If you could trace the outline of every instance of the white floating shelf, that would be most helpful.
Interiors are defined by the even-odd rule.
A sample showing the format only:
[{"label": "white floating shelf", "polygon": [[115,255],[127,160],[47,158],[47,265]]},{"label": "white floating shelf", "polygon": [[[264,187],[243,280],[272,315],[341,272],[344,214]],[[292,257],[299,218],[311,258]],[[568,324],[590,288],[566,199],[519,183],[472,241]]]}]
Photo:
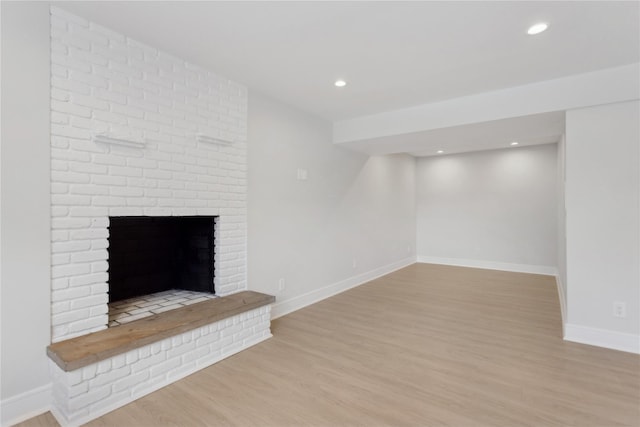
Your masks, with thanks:
[{"label": "white floating shelf", "polygon": [[106,134],[93,134],[93,141],[97,143],[103,143],[107,144],[124,146],[134,148],[144,148],[147,142],[128,139],[121,137],[110,136]]},{"label": "white floating shelf", "polygon": [[235,141],[210,136],[203,134],[197,134],[195,139],[199,142],[222,145],[229,145],[233,143]]}]

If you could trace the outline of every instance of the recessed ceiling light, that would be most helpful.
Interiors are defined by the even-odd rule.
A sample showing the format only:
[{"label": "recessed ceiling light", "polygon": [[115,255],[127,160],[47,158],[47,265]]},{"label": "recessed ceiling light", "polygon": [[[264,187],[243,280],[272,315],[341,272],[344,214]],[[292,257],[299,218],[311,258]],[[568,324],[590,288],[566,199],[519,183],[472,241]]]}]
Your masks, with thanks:
[{"label": "recessed ceiling light", "polygon": [[334,84],[337,87],[342,87],[346,86],[346,81],[339,79],[341,80],[336,80]]},{"label": "recessed ceiling light", "polygon": [[519,144],[517,141],[514,141],[510,143],[511,146],[515,146]]},{"label": "recessed ceiling light", "polygon": [[443,150],[439,150],[438,149],[437,154],[442,154],[443,152]]},{"label": "recessed ceiling light", "polygon": [[533,25],[528,29],[527,33],[530,35],[535,35],[541,33],[547,29],[549,24],[545,23],[538,23]]}]

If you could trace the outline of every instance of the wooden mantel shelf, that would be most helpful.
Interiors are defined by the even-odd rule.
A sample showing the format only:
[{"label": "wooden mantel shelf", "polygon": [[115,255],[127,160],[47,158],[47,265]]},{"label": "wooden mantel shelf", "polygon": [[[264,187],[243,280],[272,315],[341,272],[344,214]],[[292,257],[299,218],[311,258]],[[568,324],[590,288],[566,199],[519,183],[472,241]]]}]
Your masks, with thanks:
[{"label": "wooden mantel shelf", "polygon": [[275,302],[274,296],[251,291],[244,291],[238,293],[194,304],[141,319],[119,326],[52,344],[47,349],[48,356],[64,371],[72,371],[111,357],[220,320]]}]

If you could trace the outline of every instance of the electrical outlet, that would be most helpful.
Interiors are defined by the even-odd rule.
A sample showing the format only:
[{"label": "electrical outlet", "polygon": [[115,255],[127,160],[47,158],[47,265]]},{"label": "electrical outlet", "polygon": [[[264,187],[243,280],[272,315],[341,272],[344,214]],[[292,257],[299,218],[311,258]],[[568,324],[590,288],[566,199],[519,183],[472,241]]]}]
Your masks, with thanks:
[{"label": "electrical outlet", "polygon": [[409,244],[407,247],[407,253],[411,253],[411,247]]},{"label": "electrical outlet", "polygon": [[283,291],[285,288],[285,280],[284,278],[280,278],[278,282],[278,287],[279,291]]},{"label": "electrical outlet", "polygon": [[352,267],[355,268],[357,267],[357,262],[355,258],[352,261]]},{"label": "electrical outlet", "polygon": [[615,317],[622,318],[626,318],[626,303],[622,302],[614,302],[613,305],[613,316]]}]

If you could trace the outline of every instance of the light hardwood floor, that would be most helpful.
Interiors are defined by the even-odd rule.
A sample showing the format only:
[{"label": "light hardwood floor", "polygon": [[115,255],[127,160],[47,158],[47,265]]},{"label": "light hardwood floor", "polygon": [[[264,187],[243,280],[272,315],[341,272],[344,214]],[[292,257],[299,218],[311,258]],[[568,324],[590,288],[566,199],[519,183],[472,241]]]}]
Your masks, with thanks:
[{"label": "light hardwood floor", "polygon": [[[89,423],[93,426],[358,426],[622,426],[640,426],[640,356],[562,341],[558,298],[554,278],[545,276],[423,264],[413,265],[272,322],[273,338]],[[22,427],[56,425],[49,413],[23,423]]]}]

